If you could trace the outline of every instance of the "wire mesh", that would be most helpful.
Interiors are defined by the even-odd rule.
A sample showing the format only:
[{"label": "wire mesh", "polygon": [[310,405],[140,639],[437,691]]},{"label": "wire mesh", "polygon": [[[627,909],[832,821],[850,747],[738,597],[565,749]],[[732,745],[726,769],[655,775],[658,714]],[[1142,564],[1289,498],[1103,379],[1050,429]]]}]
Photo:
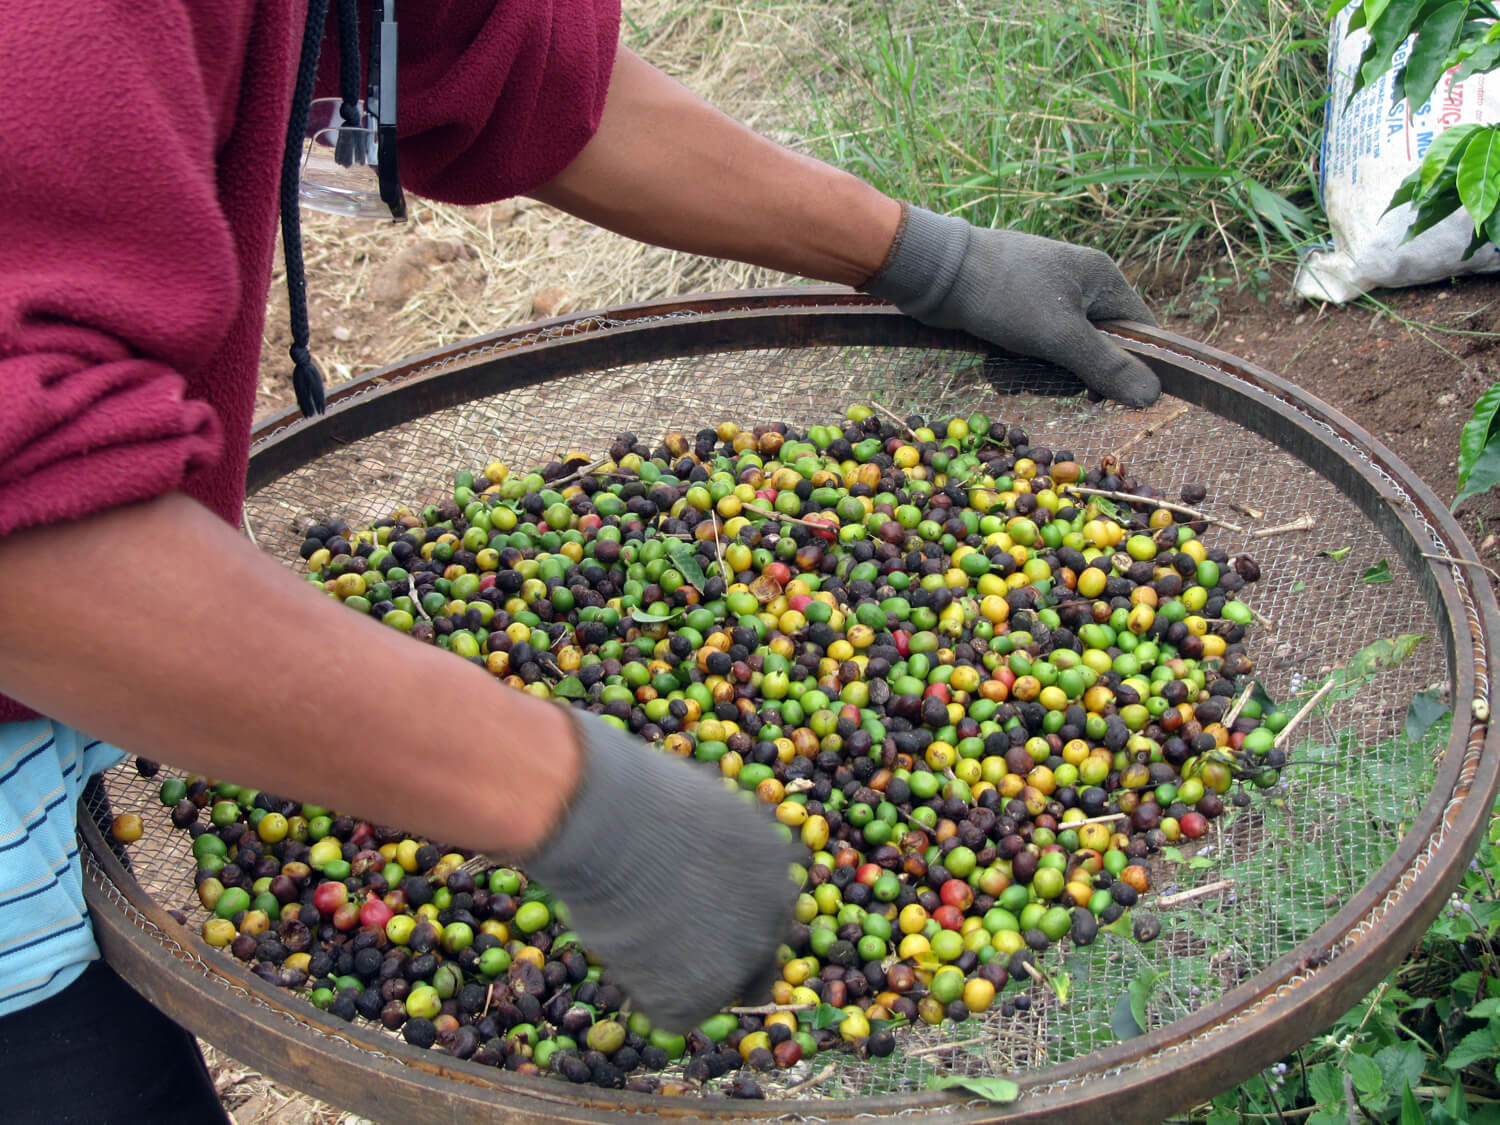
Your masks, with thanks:
[{"label": "wire mesh", "polygon": [[[1373,641],[1420,635],[1412,656],[1348,693],[1337,693],[1299,728],[1282,782],[1214,824],[1209,836],[1153,859],[1153,908],[1165,923],[1162,937],[1149,946],[1109,934],[1087,949],[1062,944],[1042,959],[1061,991],[1035,987],[1030,1011],[900,1030],[896,1055],[884,1060],[838,1055],[833,1073],[794,1097],[840,1098],[921,1090],[932,1075],[1030,1072],[1088,1055],[1116,1041],[1111,1019],[1132,985],[1148,980],[1147,1025],[1159,1027],[1212,1003],[1289,952],[1348,903],[1392,854],[1428,795],[1445,742],[1439,730],[1415,742],[1403,733],[1408,704],[1416,692],[1447,689],[1451,674],[1426,601],[1373,523],[1328,480],[1274,444],[1204,409],[1167,397],[1144,413],[1085,401],[1072,381],[1036,364],[933,348],[773,347],[634,363],[531,385],[424,416],[332,450],[257,490],[246,500],[246,522],[261,549],[293,566],[307,524],[337,515],[360,527],[402,505],[417,507],[451,493],[453,473],[498,459],[518,468],[577,451],[597,457],[622,430],[650,439],[731,419],[742,426],[781,421],[795,428],[840,419],[848,403],[877,401],[903,413],[983,412],[1086,465],[1119,453],[1131,473],[1171,497],[1188,481],[1206,486],[1204,509],[1245,529],[1208,528],[1206,543],[1257,558],[1263,578],[1241,594],[1263,619],[1248,635],[1255,676],[1278,702],[1306,695]],[[196,901],[187,835],[171,830],[149,782],[125,766],[109,775],[105,784],[114,810],[145,812],[146,834],[129,849],[134,874],[157,903],[182,913],[193,932],[206,916]],[[774,1099],[825,1066],[821,1059],[766,1086]],[[1258,535],[1305,518],[1311,527]]]}]

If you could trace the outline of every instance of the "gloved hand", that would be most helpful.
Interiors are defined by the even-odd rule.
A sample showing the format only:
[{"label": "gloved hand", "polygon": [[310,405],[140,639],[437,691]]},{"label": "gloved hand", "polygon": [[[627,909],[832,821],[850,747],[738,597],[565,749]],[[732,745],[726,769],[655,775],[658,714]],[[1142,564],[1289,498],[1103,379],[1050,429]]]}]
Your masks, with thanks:
[{"label": "gloved hand", "polygon": [[775,952],[789,925],[797,890],[787,870],[797,853],[779,837],[770,818],[729,791],[708,771],[670,757],[594,716],[571,710],[583,752],[583,777],[563,819],[536,855],[522,862],[527,872],[566,904],[573,928],[632,1000],[657,1026],[681,1032],[772,980]]},{"label": "gloved hand", "polygon": [[1108,341],[1090,322],[1094,320],[1126,319],[1155,324],[1151,313],[1108,256],[1099,251],[1013,231],[976,228],[960,218],[942,216],[908,205],[892,251],[882,270],[860,288],[889,301],[914,318],[934,327],[960,329],[1019,354],[1044,359],[1069,370],[1100,395],[1137,407],[1149,405],[1161,393],[1158,379],[1142,362]]}]

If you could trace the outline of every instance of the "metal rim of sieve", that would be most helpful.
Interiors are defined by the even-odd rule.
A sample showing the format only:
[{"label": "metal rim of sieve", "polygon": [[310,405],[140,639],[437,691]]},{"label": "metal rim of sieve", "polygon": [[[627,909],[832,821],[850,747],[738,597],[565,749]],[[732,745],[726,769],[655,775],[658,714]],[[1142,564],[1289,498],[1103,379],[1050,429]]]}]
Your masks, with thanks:
[{"label": "metal rim of sieve", "polygon": [[[1493,685],[1487,652],[1498,619],[1495,599],[1471,544],[1434,494],[1374,438],[1336,411],[1275,375],[1214,349],[1148,326],[1113,325],[1109,335],[1154,367],[1165,391],[1270,440],[1327,479],[1380,530],[1417,586],[1441,635],[1457,717],[1425,801],[1406,835],[1359,892],[1304,942],[1216,1000],[1140,1037],[1017,1076],[1023,1095],[1011,1106],[937,1093],[754,1103],[684,1099],[585,1088],[496,1070],[414,1048],[381,1033],[339,1022],[250,974],[172,919],[116,858],[96,825],[83,817],[85,891],[103,954],[136,988],[186,1027],[271,1076],[376,1119],[424,1119],[439,1105],[470,1120],[616,1122],[650,1117],[720,1121],[841,1121],[864,1117],[935,1117],[950,1121],[1085,1122],[1106,1111],[1117,1121],[1154,1121],[1238,1083],[1331,1023],[1396,965],[1437,913],[1480,839],[1500,780],[1500,759],[1487,720]],[[326,416],[303,421],[290,410],[265,421],[253,433],[248,481],[252,492],[334,447],[439,410],[536,383],[657,359],[753,349],[822,346],[923,347],[982,353],[985,345],[968,337],[924,328],[886,306],[845,290],[795,289],[663,301],[554,320],[457,344],[365,376],[331,392]]]}]

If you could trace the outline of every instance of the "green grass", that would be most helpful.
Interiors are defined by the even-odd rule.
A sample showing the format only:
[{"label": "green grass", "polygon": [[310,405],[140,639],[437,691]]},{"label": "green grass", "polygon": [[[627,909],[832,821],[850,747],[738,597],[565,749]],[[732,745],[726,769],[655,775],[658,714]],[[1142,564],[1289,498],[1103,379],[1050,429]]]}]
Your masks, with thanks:
[{"label": "green grass", "polygon": [[1321,129],[1326,41],[1319,5],[1303,0],[1230,3],[1201,0],[1092,0],[1065,6],[1038,0],[832,0],[786,17],[805,37],[789,49],[796,87],[786,93],[808,107],[801,129],[816,154],[867,178],[889,193],[985,226],[1005,226],[1094,245],[1123,260],[1172,262],[1208,243],[1228,250],[1236,272],[1262,268],[1317,229],[1314,170]]}]

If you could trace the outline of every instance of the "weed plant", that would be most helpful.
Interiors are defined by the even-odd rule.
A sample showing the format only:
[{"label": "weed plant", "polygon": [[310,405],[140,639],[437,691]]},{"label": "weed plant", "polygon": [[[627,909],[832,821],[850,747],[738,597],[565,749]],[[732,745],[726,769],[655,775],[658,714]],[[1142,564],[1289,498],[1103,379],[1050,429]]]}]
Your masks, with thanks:
[{"label": "weed plant", "polygon": [[806,133],[818,155],[869,178],[887,192],[986,226],[1007,226],[1096,246],[1123,260],[1173,263],[1208,242],[1220,246],[1251,273],[1309,238],[1316,231],[1316,165],[1323,111],[1327,37],[1320,6],[1305,0],[1226,3],[1207,0],[1091,0],[1064,6],[1037,0],[832,0],[815,15],[798,16],[810,57],[793,61],[809,110]]},{"label": "weed plant", "polygon": [[1497,1125],[1500,1121],[1500,945],[1500,905],[1495,898],[1500,875],[1500,821],[1492,820],[1489,836],[1441,914],[1411,956],[1349,1013],[1302,1049],[1192,1115],[1172,1120],[1232,1125],[1266,1121],[1334,1125],[1357,1121],[1403,1125]]}]

